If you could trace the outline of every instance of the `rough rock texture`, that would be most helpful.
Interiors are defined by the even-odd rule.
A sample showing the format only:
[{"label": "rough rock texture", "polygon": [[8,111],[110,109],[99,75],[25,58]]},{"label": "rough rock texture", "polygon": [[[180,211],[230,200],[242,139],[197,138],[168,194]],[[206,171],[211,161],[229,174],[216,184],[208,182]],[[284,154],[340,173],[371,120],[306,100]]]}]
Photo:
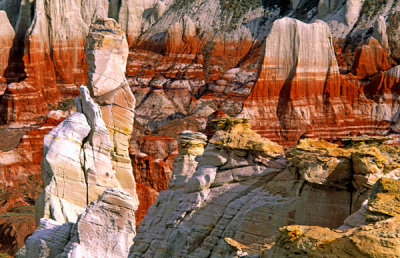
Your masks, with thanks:
[{"label": "rough rock texture", "polygon": [[67,223],[61,224],[53,220],[44,218],[40,220],[40,225],[33,235],[28,238],[26,242],[26,246],[19,251],[18,257],[109,257],[113,256],[118,257],[127,257],[129,248],[132,244],[132,239],[135,234],[135,221],[134,212],[136,208],[134,204],[134,200],[125,192],[114,189],[107,189],[104,193],[99,196],[98,200],[91,203],[79,217],[76,223]]},{"label": "rough rock texture", "polygon": [[120,29],[119,25],[112,19],[100,19],[92,26],[88,36],[85,50],[87,55],[88,75],[88,87],[94,98],[95,102],[99,104],[103,120],[107,128],[111,143],[110,149],[113,169],[116,171],[116,177],[122,188],[131,195],[133,199],[137,198],[135,190],[135,182],[132,172],[132,167],[128,149],[135,115],[135,99],[124,77],[128,46],[125,35]]},{"label": "rough rock texture", "polygon": [[169,180],[172,173],[174,159],[178,154],[178,148],[176,140],[170,137],[148,136],[139,137],[135,139],[132,138],[130,144],[130,157],[132,161],[133,172],[137,187],[137,192],[139,200],[139,204],[138,211],[135,213],[137,226],[146,214],[148,209],[156,200],[160,191],[167,189]]},{"label": "rough rock texture", "polygon": [[[325,28],[323,34],[311,40],[317,51],[300,51],[296,58],[305,63],[299,64],[299,70],[308,66],[304,64],[322,56],[305,58],[300,53],[324,54],[322,58],[335,59],[332,55],[326,53],[332,43],[342,72],[354,71],[359,77],[341,76],[341,80],[331,78],[326,71],[317,71],[319,80],[330,82],[339,90],[306,87],[305,77],[311,78],[306,70],[303,75],[287,76],[282,79],[293,86],[282,87],[282,94],[270,94],[266,100],[271,102],[267,112],[273,113],[277,106],[283,110],[270,126],[253,124],[254,128],[263,135],[284,143],[287,136],[292,146],[300,135],[316,128],[322,137],[330,126],[343,128],[346,132],[355,130],[353,120],[359,113],[370,115],[379,105],[364,100],[363,95],[357,91],[357,84],[363,85],[369,77],[398,63],[398,11],[400,4],[395,1],[378,1],[336,0],[308,1],[304,0],[286,1],[231,1],[223,0],[201,1],[154,1],[115,1],[97,0],[92,2],[43,0],[39,1],[18,1],[4,0],[0,6],[7,14],[16,34],[8,67],[7,81],[11,82],[1,102],[1,121],[8,123],[32,123],[35,117],[49,112],[48,104],[53,104],[62,97],[78,95],[78,87],[86,78],[86,62],[83,47],[91,23],[99,17],[111,17],[119,21],[131,48],[127,69],[128,81],[137,98],[137,120],[155,129],[178,128],[177,120],[187,117],[194,129],[203,129],[208,116],[219,109],[230,115],[236,115],[242,111],[242,102],[247,98],[255,83],[262,84],[268,71],[258,73],[265,58],[263,43],[272,39],[268,36],[274,21],[286,16],[307,22],[323,19],[328,25],[332,35]],[[387,132],[388,119],[380,116],[371,118],[366,115],[357,126],[366,126],[364,130],[369,133],[383,134]],[[335,116],[331,125],[324,126],[322,117]],[[357,47],[364,50],[360,61],[355,61]],[[284,42],[289,47],[294,46],[299,39],[291,39]],[[304,117],[315,111],[320,120]],[[266,52],[277,53],[282,52],[273,45]],[[340,130],[329,130],[331,135],[345,134]],[[355,88],[344,82],[348,77],[355,83]],[[372,35],[379,42],[380,48],[370,40]],[[337,97],[344,97],[343,103],[337,103]],[[369,60],[374,65],[370,68],[365,65]],[[348,114],[350,104],[355,113]],[[301,123],[299,116],[309,122]],[[296,115],[300,110],[306,115]],[[292,123],[286,121],[295,116]],[[346,127],[337,122],[343,120]],[[29,100],[31,105],[22,105]],[[336,69],[332,60],[332,71]],[[319,107],[313,111],[312,105]],[[298,111],[291,113],[292,107]],[[313,35],[303,35],[308,38]]]},{"label": "rough rock texture", "polygon": [[173,173],[170,181],[168,187],[170,189],[176,189],[185,187],[189,180],[195,172],[198,162],[194,159],[198,156],[204,154],[204,148],[207,139],[205,135],[197,132],[187,131],[181,132],[181,137],[179,143],[179,155],[174,159],[173,168]]},{"label": "rough rock texture", "polygon": [[[382,143],[388,138],[361,137],[345,138],[341,140],[343,147],[322,140],[308,139],[303,140],[284,157],[282,147],[260,136],[250,129],[250,125],[247,119],[224,118],[214,121],[214,126],[217,130],[205,148],[204,153],[196,156],[194,166],[188,166],[182,171],[177,164],[182,153],[176,158],[174,170],[168,190],[160,192],[157,202],[151,207],[140,225],[129,257],[168,257],[172,256],[203,257],[214,257],[249,254],[260,254],[274,242],[274,236],[280,226],[291,224],[314,225],[336,228],[342,225],[345,218],[360,208],[369,195],[373,184],[381,177],[398,178],[399,148]],[[363,171],[356,170],[363,165]]]},{"label": "rough rock texture", "polygon": [[363,212],[364,220],[379,221],[374,224],[370,224],[361,226],[356,225],[352,228],[344,230],[335,230],[313,226],[300,226],[296,225],[284,227],[280,229],[276,239],[276,242],[269,251],[264,251],[262,257],[370,257],[398,257],[400,250],[399,236],[400,230],[400,202],[398,197],[399,193],[399,180],[381,178],[375,185],[365,212]]},{"label": "rough rock texture", "polygon": [[[130,159],[128,153],[128,145],[133,123],[135,99],[130,92],[126,90],[126,84],[122,83],[115,88],[109,89],[103,80],[89,81],[90,91],[98,96],[91,97],[88,90],[85,86],[81,86],[81,98],[75,98],[77,112],[70,116],[45,136],[43,151],[44,157],[42,161],[42,177],[45,188],[36,201],[36,216],[38,224],[40,218],[46,217],[61,223],[68,222],[75,222],[88,204],[97,198],[106,188],[116,188],[126,190],[132,197],[132,206],[137,208],[138,203]],[[93,55],[93,58],[88,58],[88,71],[94,74],[97,70],[92,69],[97,64],[102,69],[101,57],[108,58],[111,52],[118,61],[128,57],[120,49],[127,48],[126,39],[118,27],[117,23],[111,19],[99,19],[92,27],[87,42],[88,55]],[[117,75],[123,74],[124,66],[112,66]],[[111,49],[115,44],[115,54]],[[95,93],[94,88],[99,89]]]},{"label": "rough rock texture", "polygon": [[17,254],[17,257],[55,257],[59,254],[63,252],[64,247],[68,242],[70,238],[70,234],[73,224],[72,222],[62,224],[50,219],[42,218],[39,225],[37,229],[26,241],[25,246],[20,249]]},{"label": "rough rock texture", "polygon": [[[29,0],[3,0],[0,4],[0,9],[5,11],[15,34],[8,60],[1,59],[0,67],[6,67],[3,75],[8,87],[0,98],[0,123],[20,127],[35,124],[40,116],[48,113],[59,101],[79,94],[79,86],[86,80],[85,39],[91,23],[99,17],[112,17],[120,23],[123,31],[127,33],[128,43],[131,48],[127,65],[127,79],[137,98],[138,121],[159,135],[177,136],[182,130],[203,131],[211,114],[218,110],[234,117],[242,111],[242,103],[259,81],[264,61],[263,47],[275,20],[285,17],[295,18],[303,22],[312,23],[318,18],[327,23],[331,32],[331,39],[320,39],[324,42],[331,41],[340,74],[340,81],[327,79],[326,88],[309,86],[305,92],[297,76],[284,78],[287,84],[279,94],[278,101],[269,104],[271,115],[278,117],[279,123],[274,120],[251,120],[256,131],[284,145],[295,145],[301,135],[322,137],[341,136],[351,133],[385,134],[396,132],[398,124],[398,94],[396,73],[383,71],[400,63],[399,1],[319,0],[262,1],[258,0],[231,1],[225,0],[190,1],[174,0],[157,1],[97,0],[93,1]],[[29,169],[29,160],[22,155],[15,155],[4,172],[22,179],[14,171],[25,174],[18,165],[24,163]],[[33,157],[40,151],[33,140],[31,146],[25,145],[25,150],[33,150]],[[261,105],[255,105],[255,109],[250,111],[256,113]],[[269,52],[280,53],[279,49],[273,49]],[[281,111],[275,116],[276,105]],[[293,84],[301,87],[294,90]],[[31,166],[37,169],[37,162]],[[328,88],[330,80],[333,86]]]},{"label": "rough rock texture", "polygon": [[13,256],[17,253],[18,249],[24,245],[27,237],[33,233],[35,229],[34,212],[34,206],[19,206],[9,210],[8,212],[0,214],[0,253],[5,253]]},{"label": "rough rock texture", "polygon": [[0,153],[0,218],[1,216],[0,226],[1,230],[0,237],[3,241],[0,245],[1,250],[11,255],[15,255],[16,250],[23,245],[26,236],[31,234],[35,229],[35,225],[33,207],[28,205],[34,205],[34,201],[43,188],[43,184],[40,178],[40,162],[43,156],[42,149],[44,136],[60,122],[70,113],[59,110],[50,112],[39,125],[32,128],[20,129],[10,129],[4,128],[0,129],[1,137],[8,140],[3,142]]},{"label": "rough rock texture", "polygon": [[2,137],[8,139],[0,151],[0,212],[4,212],[16,206],[27,205],[31,205],[42,188],[40,177],[40,162],[42,158],[43,137],[58,123],[62,121],[70,112],[57,111],[53,111],[47,115],[45,119],[39,127],[28,129],[10,129],[4,128],[0,129]]},{"label": "rough rock texture", "polygon": [[7,67],[11,49],[15,35],[15,34],[14,30],[9,21],[7,17],[7,13],[4,11],[0,11],[0,39],[1,37],[0,44],[0,50],[1,48],[0,55],[1,56],[0,63],[0,95],[3,95],[6,87],[4,75],[4,73]]},{"label": "rough rock texture", "polygon": [[360,46],[357,50],[354,64],[353,68],[352,73],[356,75],[361,79],[364,79],[372,75],[377,74],[382,71],[385,71],[391,68],[387,60],[387,57],[385,51],[379,43],[375,38],[371,37],[365,44]]}]

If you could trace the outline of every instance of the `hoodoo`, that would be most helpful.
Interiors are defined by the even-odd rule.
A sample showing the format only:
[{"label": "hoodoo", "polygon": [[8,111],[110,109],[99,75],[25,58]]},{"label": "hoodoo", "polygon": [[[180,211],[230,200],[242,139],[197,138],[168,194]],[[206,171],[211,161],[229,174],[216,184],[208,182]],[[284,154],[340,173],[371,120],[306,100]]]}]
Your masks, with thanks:
[{"label": "hoodoo", "polygon": [[[20,254],[29,257],[39,257],[55,256],[64,252],[72,257],[99,256],[105,257],[111,255],[126,256],[135,234],[135,218],[134,213],[138,207],[138,199],[128,149],[134,116],[135,100],[124,78],[128,49],[126,37],[114,19],[98,19],[91,27],[87,40],[86,49],[88,68],[88,88],[81,85],[81,97],[75,99],[77,111],[54,128],[44,139],[44,157],[42,161],[42,178],[46,187],[36,201],[36,217],[39,228],[27,241],[26,248],[21,250]],[[96,237],[107,233],[108,239]],[[56,234],[60,238],[52,239],[51,234]],[[119,219],[113,218],[118,214]]]}]

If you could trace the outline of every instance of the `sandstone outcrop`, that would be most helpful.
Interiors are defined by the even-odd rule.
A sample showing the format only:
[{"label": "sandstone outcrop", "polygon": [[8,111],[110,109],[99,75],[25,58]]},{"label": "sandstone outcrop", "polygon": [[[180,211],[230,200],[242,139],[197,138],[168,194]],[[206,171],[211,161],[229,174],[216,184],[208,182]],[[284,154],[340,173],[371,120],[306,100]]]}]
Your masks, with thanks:
[{"label": "sandstone outcrop", "polygon": [[[389,115],[397,113],[397,106],[388,106],[397,95],[389,94],[384,101],[372,102],[368,99],[368,95],[360,92],[357,86],[352,81],[340,74],[332,43],[332,37],[329,27],[323,21],[317,21],[312,24],[305,24],[299,21],[288,18],[284,18],[275,22],[265,42],[265,49],[264,60],[256,83],[244,105],[241,116],[250,118],[256,131],[262,135],[276,141],[291,145],[303,136],[329,138],[346,135],[350,133],[367,133],[380,134],[390,132],[391,123],[397,123],[397,117]],[[390,68],[385,52],[376,39],[370,38],[367,44],[360,47],[353,68],[355,73],[362,79]],[[375,113],[373,117],[360,115],[365,113]],[[369,94],[380,95],[377,91]],[[385,112],[375,112],[384,108]],[[321,118],[318,114],[325,113]],[[365,86],[371,90],[372,86]],[[395,87],[393,83],[390,87]]]},{"label": "sandstone outcrop", "polygon": [[132,173],[132,168],[131,161],[129,157],[129,140],[131,136],[135,113],[135,99],[125,79],[125,69],[128,52],[128,47],[125,35],[120,29],[118,23],[111,19],[100,19],[93,25],[87,38],[87,44],[85,49],[87,57],[88,73],[88,87],[95,101],[100,107],[102,117],[107,128],[111,144],[110,148],[112,164],[113,168],[116,172],[116,177],[124,191],[128,192],[133,198],[137,198],[135,190],[135,182]]},{"label": "sandstone outcrop", "polygon": [[42,218],[40,221],[40,225],[33,235],[28,238],[26,242],[26,246],[19,251],[17,257],[104,257],[127,257],[130,245],[132,245],[132,239],[135,234],[135,219],[134,212],[136,208],[134,204],[134,200],[128,194],[118,190],[112,189],[107,189],[104,193],[99,196],[98,200],[91,203],[79,217],[75,224],[71,222],[62,224],[50,219]]},{"label": "sandstone outcrop", "polygon": [[262,257],[319,257],[323,256],[336,257],[398,257],[400,250],[400,245],[398,240],[398,236],[400,232],[400,205],[398,196],[399,194],[399,179],[387,179],[383,178],[376,183],[365,211],[362,215],[361,225],[364,220],[373,221],[377,223],[360,226],[356,225],[352,228],[344,230],[334,230],[327,228],[294,225],[281,228],[277,236],[275,245],[268,251],[264,251]]},{"label": "sandstone outcrop", "polygon": [[[89,31],[90,24],[98,18],[112,17],[120,21],[122,26],[132,44],[143,28],[147,28],[162,15],[166,7],[163,2],[151,1],[116,1],[98,0],[90,2],[74,2],[47,0],[34,1],[24,0],[19,2],[6,0],[2,2],[0,9],[6,11],[10,21],[16,33],[16,41],[12,37],[8,48],[13,47],[11,57],[8,61],[8,54],[4,55],[0,67],[8,68],[8,80],[15,83],[23,80],[23,84],[14,91],[9,91],[1,103],[2,112],[1,119],[2,123],[31,123],[36,121],[38,117],[49,112],[48,104],[53,105],[63,98],[79,95],[79,86],[85,82],[87,76],[85,54],[84,49],[86,36]],[[31,114],[25,114],[23,102],[32,100]],[[5,36],[1,38],[8,41],[9,37]],[[26,92],[27,88],[29,84],[30,91]],[[1,28],[10,28],[5,25]],[[151,8],[153,12],[148,13]]]},{"label": "sandstone outcrop", "polygon": [[384,50],[377,40],[373,36],[367,40],[366,44],[362,45],[357,49],[354,63],[352,73],[356,75],[361,79],[364,79],[371,76],[390,69],[391,67],[387,60],[387,56]]},{"label": "sandstone outcrop", "polygon": [[[334,110],[336,105],[341,109],[346,107],[345,103],[346,99],[355,97],[357,93],[357,88],[350,84],[346,84],[340,77],[339,70],[333,49],[329,27],[323,21],[317,21],[312,24],[306,24],[290,18],[283,18],[275,22],[265,42],[265,50],[264,59],[258,79],[248,98],[244,103],[243,116],[250,118],[256,131],[271,139],[280,141],[283,137],[286,143],[296,141],[300,135],[311,131],[319,136],[324,136],[332,132],[331,127],[337,128],[337,125],[328,125],[335,122],[335,118],[331,120],[326,112],[322,119],[314,115],[319,114],[322,109],[332,111],[331,117],[335,116]],[[313,52],[312,57],[307,53]]]},{"label": "sandstone outcrop", "polygon": [[[297,0],[285,1],[230,1],[222,0],[200,1],[136,1],[98,0],[94,1],[22,0],[2,0],[0,9],[5,11],[15,33],[14,42],[8,41],[9,60],[1,59],[0,67],[5,67],[3,76],[7,84],[0,101],[0,123],[15,127],[33,126],[61,100],[79,95],[79,86],[86,81],[87,64],[84,52],[85,37],[89,31],[89,25],[99,17],[112,17],[119,21],[131,47],[127,64],[127,80],[137,99],[137,126],[149,127],[157,134],[175,137],[183,130],[203,131],[210,117],[218,110],[233,117],[242,112],[243,101],[246,110],[258,118],[250,120],[256,132],[286,146],[294,146],[301,137],[317,137],[328,138],[350,134],[396,134],[398,130],[397,65],[400,59],[399,1],[322,0],[318,1]],[[283,79],[286,83],[276,95],[265,97],[266,105],[247,97],[256,95],[266,78],[274,85],[274,73],[270,76],[263,65],[267,61],[263,52],[288,53],[302,65],[322,50],[335,53],[317,59],[331,61],[315,78],[306,74],[299,76],[305,66],[291,66],[296,72],[293,77],[290,73]],[[292,17],[306,23],[312,23],[317,18],[325,20],[331,33],[324,31],[328,38],[307,36],[298,47],[314,47],[305,51],[275,49],[266,49],[265,41],[271,42],[273,22],[286,16]],[[41,157],[40,137],[52,128],[35,129],[22,139],[24,150],[32,154],[25,155],[22,147],[0,155],[0,167],[9,182],[18,182],[32,171],[38,171],[38,161]],[[0,201],[8,205],[4,210],[16,205],[29,203],[38,190],[37,180],[28,179],[28,187],[15,183],[8,185],[18,197]],[[130,134],[107,120],[105,124],[110,133],[111,146],[116,146],[114,139]],[[122,171],[129,171],[128,152],[112,149],[111,158],[125,164]],[[111,105],[98,98],[94,98],[100,105],[104,121],[111,106],[115,113],[119,104]],[[150,188],[140,186],[140,190],[154,200],[156,193]],[[362,175],[357,186],[374,182]],[[314,179],[332,186],[337,184],[336,180]],[[289,38],[282,46],[294,46],[297,39]],[[30,189],[29,198],[19,198],[24,189]],[[304,77],[316,79],[317,84],[302,81]],[[258,113],[268,114],[266,119],[259,119]],[[310,62],[310,72],[319,70]],[[113,87],[120,87],[108,80]],[[297,52],[311,55],[298,55]]]},{"label": "sandstone outcrop", "polygon": [[1,143],[0,160],[0,251],[14,256],[18,249],[24,245],[26,237],[34,232],[35,228],[34,200],[43,189],[43,184],[40,178],[40,163],[42,156],[43,139],[45,135],[67,116],[70,113],[59,110],[48,113],[41,124],[31,128],[20,129],[18,128],[0,128],[1,138],[8,140]]},{"label": "sandstone outcrop", "polygon": [[198,163],[195,159],[198,156],[204,154],[204,148],[207,139],[206,136],[201,133],[189,131],[185,131],[181,133],[181,137],[179,143],[179,155],[174,159],[172,176],[167,188],[171,189],[175,189],[184,188],[188,182],[188,180],[192,177],[196,170]]},{"label": "sandstone outcrop", "polygon": [[9,140],[5,141],[0,151],[0,212],[6,212],[16,206],[32,205],[37,196],[43,188],[40,177],[40,163],[43,156],[42,149],[44,136],[50,132],[54,127],[68,116],[70,113],[59,110],[50,112],[45,118],[41,125],[37,127],[22,129],[17,128],[13,129],[1,128],[1,137]]},{"label": "sandstone outcrop", "polygon": [[[389,138],[381,137],[353,137],[341,139],[341,146],[321,140],[311,139],[302,140],[284,156],[282,147],[260,136],[250,129],[250,124],[247,119],[229,118],[214,120],[214,126],[217,130],[206,146],[203,154],[198,153],[191,165],[181,170],[178,163],[185,150],[180,149],[180,155],[176,158],[174,170],[168,190],[160,192],[157,202],[151,206],[139,227],[131,250],[130,257],[192,256],[197,257],[240,255],[260,255],[273,244],[275,232],[283,225],[294,224],[323,226],[337,229],[348,216],[358,210],[371,193],[372,185],[381,178],[398,178],[398,148],[383,143]],[[352,217],[353,224],[361,225],[362,221]],[[389,208],[390,214],[394,215],[393,208]],[[376,204],[381,210],[385,206]],[[382,201],[389,199],[381,196]],[[381,179],[382,182],[393,179]]]},{"label": "sandstone outcrop", "polygon": [[110,87],[109,80],[103,80],[90,74],[88,83],[89,91],[85,86],[81,86],[81,98],[75,98],[77,112],[70,116],[45,136],[43,149],[42,176],[45,188],[36,201],[36,216],[38,224],[41,217],[50,218],[60,223],[69,222],[75,222],[90,202],[97,199],[100,194],[107,188],[115,188],[122,189],[131,195],[132,205],[136,211],[138,203],[131,163],[128,152],[128,145],[133,123],[135,99],[123,80],[124,65],[105,68],[102,63],[103,58],[123,64],[127,57],[127,47],[126,38],[113,19],[99,19],[91,28],[87,41],[88,69],[89,73],[94,74],[105,73],[104,69],[114,69],[116,78],[119,84],[115,86],[115,80]]}]

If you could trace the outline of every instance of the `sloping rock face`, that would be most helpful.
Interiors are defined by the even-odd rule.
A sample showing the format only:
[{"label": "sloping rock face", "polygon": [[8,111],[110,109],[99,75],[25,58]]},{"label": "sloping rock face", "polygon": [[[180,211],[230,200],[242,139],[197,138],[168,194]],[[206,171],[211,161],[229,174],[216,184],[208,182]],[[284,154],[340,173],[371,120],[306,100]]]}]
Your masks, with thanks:
[{"label": "sloping rock face", "polygon": [[281,226],[290,224],[315,225],[336,228],[342,225],[345,218],[360,208],[371,192],[372,185],[381,177],[398,178],[399,151],[397,147],[383,144],[386,138],[342,138],[342,147],[322,140],[306,139],[290,150],[285,157],[281,146],[262,137],[250,129],[250,122],[246,119],[228,118],[213,121],[217,131],[209,141],[203,152],[188,162],[185,169],[180,169],[180,156],[186,157],[184,151],[176,158],[174,172],[170,181],[168,190],[160,192],[157,202],[148,211],[140,226],[129,257],[164,257],[177,256],[200,257],[216,257],[233,255],[260,254],[274,242],[275,234]]},{"label": "sloping rock face", "polygon": [[[93,80],[88,82],[93,99],[85,86],[81,86],[81,98],[75,98],[77,111],[52,130],[44,139],[44,157],[42,161],[42,177],[45,188],[36,201],[36,216],[38,224],[40,218],[46,217],[61,223],[68,222],[75,222],[78,216],[92,200],[96,200],[103,191],[108,188],[114,188],[123,189],[132,196],[132,205],[137,209],[138,203],[130,159],[128,153],[128,144],[133,122],[135,100],[131,92],[126,90],[126,85],[123,81],[109,89],[108,81],[98,80],[89,76]],[[94,74],[101,74],[103,67],[101,60],[112,61],[123,63],[127,56],[127,47],[126,38],[113,19],[99,19],[92,27],[88,39],[87,51],[90,56],[87,70]],[[115,69],[116,76],[123,74],[120,70],[125,70],[125,65],[120,66],[113,66],[107,69]],[[99,69],[95,71],[96,63]]]},{"label": "sloping rock face", "polygon": [[365,220],[376,223],[351,228],[343,231],[339,230],[333,230],[326,228],[294,225],[281,228],[277,236],[276,243],[269,251],[265,251],[261,257],[319,257],[323,256],[336,257],[398,257],[400,250],[399,238],[400,226],[399,179],[391,179],[381,178],[374,186],[369,202],[361,216],[360,225]]},{"label": "sloping rock face", "polygon": [[40,220],[40,225],[33,235],[28,238],[26,242],[26,246],[19,251],[17,257],[112,257],[127,257],[130,245],[132,244],[132,239],[135,234],[135,219],[134,212],[136,208],[134,204],[134,200],[126,193],[115,189],[107,189],[104,193],[99,196],[98,200],[91,203],[79,217],[76,223],[68,223],[62,224],[52,220],[44,218]]}]

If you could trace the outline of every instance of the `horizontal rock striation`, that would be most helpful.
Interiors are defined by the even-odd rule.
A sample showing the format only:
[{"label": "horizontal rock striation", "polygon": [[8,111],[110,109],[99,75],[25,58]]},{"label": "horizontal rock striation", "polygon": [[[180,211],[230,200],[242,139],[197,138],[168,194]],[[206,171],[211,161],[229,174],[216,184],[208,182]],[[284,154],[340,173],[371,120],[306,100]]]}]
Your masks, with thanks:
[{"label": "horizontal rock striation", "polygon": [[[6,11],[0,17],[3,53],[0,63],[0,123],[13,127],[38,126],[40,119],[59,103],[80,94],[79,87],[89,76],[89,95],[99,106],[106,130],[96,127],[98,119],[87,119],[90,129],[90,139],[104,139],[107,130],[110,139],[104,141],[105,148],[85,142],[87,165],[95,172],[110,164],[92,162],[107,155],[107,150],[110,145],[111,165],[125,190],[134,183],[130,173],[132,169],[126,142],[131,132],[130,126],[133,122],[132,109],[137,106],[136,125],[149,128],[156,134],[177,137],[182,130],[203,131],[217,111],[234,116],[240,113],[249,118],[255,131],[284,146],[294,146],[302,137],[316,137],[329,138],[351,134],[396,135],[398,130],[398,103],[399,25],[399,1],[309,1],[305,0],[285,1],[229,1],[223,0],[201,1],[135,1],[113,1],[3,0],[0,4],[0,9]],[[51,130],[47,126],[25,135],[20,148],[0,154],[0,173],[8,184],[7,189],[14,189],[9,201],[0,200],[3,210],[31,201],[39,190],[35,180],[28,179],[29,188],[21,185],[28,175],[38,170],[38,162],[41,158],[40,137]],[[119,38],[114,38],[111,43],[126,44],[120,41],[125,32],[130,49],[127,63],[122,57],[129,51],[124,47],[109,47],[102,55],[94,48],[85,50],[86,39],[90,26],[98,17],[112,17],[120,23]],[[154,165],[163,181],[151,183],[165,187],[169,165],[151,161],[148,155],[133,162],[148,167]],[[146,185],[141,185],[140,190],[147,206],[155,200],[156,192]],[[336,187],[338,178],[313,180]],[[371,184],[370,179],[361,176],[355,185]],[[24,189],[30,189],[29,198],[20,198]],[[88,172],[90,184],[97,186],[92,174]],[[89,150],[101,148],[100,153],[89,155]],[[100,187],[89,195],[95,196],[104,189]],[[127,83],[125,79],[121,66],[126,66]],[[98,91],[97,84],[104,86],[105,92]],[[110,23],[110,33],[118,31]],[[131,89],[138,103],[132,102]],[[92,61],[94,57],[105,58],[101,61]],[[285,55],[285,59],[277,57],[277,53]],[[110,38],[105,37],[103,41],[105,46]],[[99,69],[96,76],[94,65]]]},{"label": "horizontal rock striation", "polygon": [[[312,24],[306,24],[290,18],[284,18],[275,22],[265,42],[265,50],[264,59],[257,82],[248,98],[244,103],[244,108],[241,115],[249,118],[253,121],[255,130],[264,136],[287,145],[294,144],[301,136],[330,138],[340,136],[345,136],[350,133],[361,134],[384,134],[390,131],[391,124],[396,122],[398,118],[394,115],[398,110],[397,105],[387,106],[393,102],[389,99],[382,102],[371,101],[352,81],[340,74],[332,43],[332,37],[328,25],[320,20]],[[354,72],[361,78],[389,68],[384,52],[377,41],[372,38],[368,41],[374,45],[361,48],[357,57]],[[375,71],[370,71],[362,67],[366,63]],[[368,59],[378,63],[375,68]],[[389,97],[397,100],[397,93]],[[390,87],[396,87],[392,83]],[[371,85],[366,88],[371,89]]]}]

